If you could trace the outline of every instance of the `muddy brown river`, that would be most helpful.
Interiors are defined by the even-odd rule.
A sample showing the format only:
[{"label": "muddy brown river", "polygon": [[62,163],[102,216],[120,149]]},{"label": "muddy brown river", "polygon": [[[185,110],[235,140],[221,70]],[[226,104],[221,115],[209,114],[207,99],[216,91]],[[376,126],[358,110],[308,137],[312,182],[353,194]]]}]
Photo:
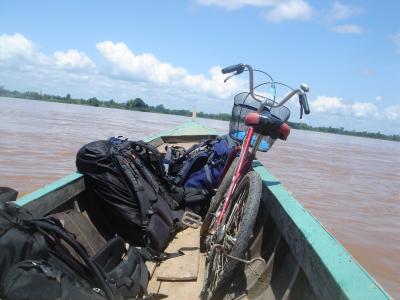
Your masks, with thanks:
[{"label": "muddy brown river", "polygon": [[[361,264],[393,297],[400,298],[400,143],[363,138],[312,132],[293,130],[287,142],[278,141],[270,152],[261,154],[259,158],[288,188],[352,254]],[[140,139],[166,129],[171,128],[190,119],[185,117],[74,105],[6,98],[0,97],[0,186],[8,186],[17,189],[21,195],[25,194],[75,171],[75,155],[80,146],[91,141],[117,135],[121,135],[134,139]],[[222,132],[227,132],[229,122],[197,119],[201,122]]]}]

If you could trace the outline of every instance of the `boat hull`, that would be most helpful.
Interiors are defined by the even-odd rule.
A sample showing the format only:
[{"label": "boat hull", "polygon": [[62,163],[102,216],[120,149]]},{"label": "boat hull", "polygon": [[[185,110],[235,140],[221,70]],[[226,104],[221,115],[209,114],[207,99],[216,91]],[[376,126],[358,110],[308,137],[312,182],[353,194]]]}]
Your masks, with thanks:
[{"label": "boat hull", "polygon": [[[249,250],[251,258],[263,258],[242,266],[236,277],[229,298],[254,299],[391,299],[381,286],[372,278],[337,240],[329,233],[315,217],[300,204],[278,179],[273,176],[262,164],[256,161],[253,166],[263,179],[263,195],[254,233],[254,240]],[[75,200],[85,197],[85,184],[82,174],[74,173],[17,200],[18,204],[26,207],[37,217],[43,216],[65,210],[72,205]],[[160,134],[146,140],[162,150],[165,144],[190,145],[203,139],[216,137],[217,132],[197,122],[192,121]],[[201,274],[193,288],[181,282],[175,286],[169,284],[171,293],[167,299],[178,299],[183,291],[179,291],[179,286],[193,292],[187,299],[198,299],[198,286],[201,286]],[[199,268],[204,268],[204,257],[199,260]],[[161,283],[157,286],[159,291],[163,280],[156,280]]]}]

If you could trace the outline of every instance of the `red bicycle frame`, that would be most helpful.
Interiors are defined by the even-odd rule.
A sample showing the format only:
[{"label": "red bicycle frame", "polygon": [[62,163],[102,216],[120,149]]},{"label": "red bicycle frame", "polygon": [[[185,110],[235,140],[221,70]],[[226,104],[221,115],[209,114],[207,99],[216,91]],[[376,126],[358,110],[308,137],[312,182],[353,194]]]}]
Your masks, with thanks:
[{"label": "red bicycle frame", "polygon": [[238,183],[243,176],[250,170],[255,153],[257,148],[262,137],[260,135],[255,143],[254,143],[252,152],[249,151],[254,134],[254,127],[249,127],[246,131],[245,137],[242,143],[242,147],[234,149],[237,150],[233,153],[233,157],[231,160],[232,162],[238,151],[240,151],[240,155],[238,164],[234,172],[233,178],[228,190],[227,196],[225,198],[223,206],[221,211],[213,225],[211,232],[214,234],[218,230],[219,226],[225,222],[227,210],[232,200],[233,194]]}]

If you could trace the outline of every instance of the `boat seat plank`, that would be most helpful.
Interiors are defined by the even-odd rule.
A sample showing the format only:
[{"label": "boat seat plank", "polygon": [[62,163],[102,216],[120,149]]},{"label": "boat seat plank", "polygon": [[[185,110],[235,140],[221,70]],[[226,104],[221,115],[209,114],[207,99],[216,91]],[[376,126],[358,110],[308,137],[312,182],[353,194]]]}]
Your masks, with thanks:
[{"label": "boat seat plank", "polygon": [[206,256],[203,254],[199,254],[199,270],[198,277],[197,281],[154,281],[160,283],[156,290],[154,288],[150,291],[157,291],[156,299],[161,299],[161,297],[167,297],[164,299],[171,300],[183,300],[181,299],[190,300],[198,300],[203,286],[203,281],[205,274]]},{"label": "boat seat plank", "polygon": [[162,299],[167,298],[168,295],[164,296],[163,294],[162,296],[160,292],[162,281],[152,280],[150,280],[148,285],[147,289],[150,294],[155,296],[154,299]]},{"label": "boat seat plank", "polygon": [[[98,232],[94,226],[85,212],[82,213],[74,209],[59,213],[53,214],[49,216],[59,219],[63,225],[66,230],[70,232],[74,233],[78,242],[80,242],[90,256],[92,256],[96,254],[98,250],[106,244],[105,240]],[[76,256],[75,250],[70,252],[75,256]]]},{"label": "boat seat plank", "polygon": [[196,290],[196,284],[190,281],[182,282],[161,281],[160,287],[158,292],[159,300],[163,296],[167,296],[166,300],[198,300],[200,295],[201,290]]},{"label": "boat seat plank", "polygon": [[199,249],[199,238],[200,230],[189,228],[177,234],[166,250],[167,253],[174,253],[178,251],[183,251],[184,255],[171,259],[165,261],[160,264],[159,268],[157,268],[156,273],[157,280],[170,281],[193,281],[197,280],[199,269],[199,258],[200,254]]}]

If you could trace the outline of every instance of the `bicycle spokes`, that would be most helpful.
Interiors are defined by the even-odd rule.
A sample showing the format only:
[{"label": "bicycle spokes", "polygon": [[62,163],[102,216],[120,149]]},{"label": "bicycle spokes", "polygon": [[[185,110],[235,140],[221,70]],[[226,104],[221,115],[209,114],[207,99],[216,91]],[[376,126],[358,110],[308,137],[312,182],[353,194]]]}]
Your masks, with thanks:
[{"label": "bicycle spokes", "polygon": [[226,265],[228,258],[223,254],[219,248],[214,248],[215,253],[214,254],[214,259],[213,261],[215,268],[214,274],[212,274],[213,277],[210,286],[210,291],[214,290],[217,285],[219,281],[225,265]]},{"label": "bicycle spokes", "polygon": [[245,207],[244,202],[248,195],[248,190],[244,189],[242,189],[239,193],[238,198],[233,201],[234,203],[232,210],[232,211],[229,215],[228,221],[226,223],[226,234],[233,238],[237,235],[240,227],[240,223],[243,216]]}]

